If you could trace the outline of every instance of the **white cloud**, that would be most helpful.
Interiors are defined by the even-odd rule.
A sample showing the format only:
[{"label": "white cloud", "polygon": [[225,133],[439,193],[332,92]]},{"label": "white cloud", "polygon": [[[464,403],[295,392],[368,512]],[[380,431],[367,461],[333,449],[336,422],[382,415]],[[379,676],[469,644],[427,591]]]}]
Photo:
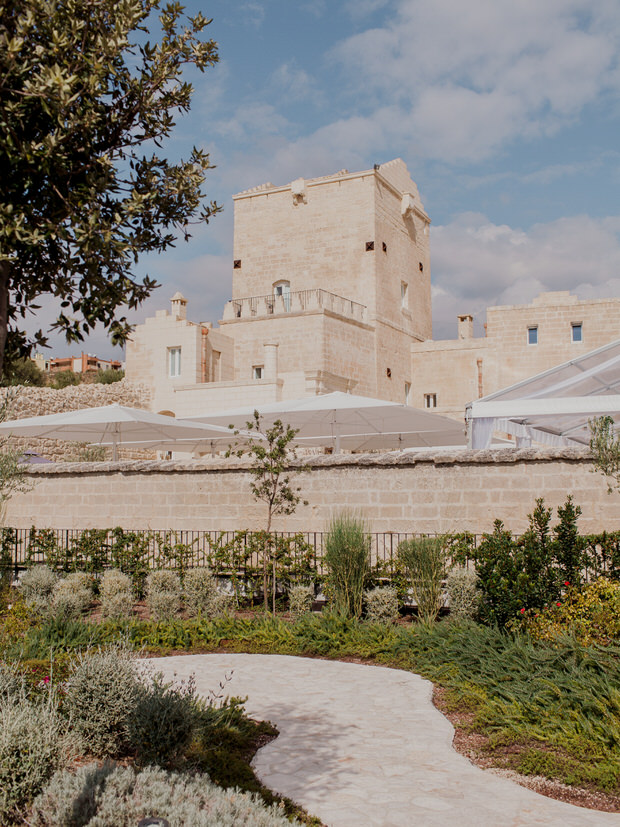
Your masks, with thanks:
[{"label": "white cloud", "polygon": [[505,225],[496,225],[480,214],[464,213],[448,225],[433,228],[431,238],[433,294],[434,338],[453,338],[455,334],[455,318],[457,314],[471,312],[482,322],[485,308],[491,304],[522,304],[530,302],[538,293],[545,291],[569,290],[582,298],[597,298],[620,295],[620,215],[598,219],[582,215],[534,225],[527,231]]},{"label": "white cloud", "polygon": [[[550,134],[579,115],[585,106],[611,92],[616,97],[620,89],[620,6],[606,0],[523,0],[515,4],[498,0],[471,0],[466,5],[458,0],[400,0],[397,13],[384,27],[368,30],[344,40],[333,50],[333,57],[343,65],[355,90],[373,99],[375,105],[399,107],[398,126],[402,140],[417,154],[445,160],[481,160],[516,138]],[[376,111],[366,116],[371,123],[377,119]]]},{"label": "white cloud", "polygon": [[299,68],[293,60],[281,64],[272,75],[271,82],[279,95],[288,101],[298,101],[307,100],[318,103],[323,97],[317,88],[314,78],[303,69]]},{"label": "white cloud", "polygon": [[263,4],[256,2],[246,2],[239,9],[242,21],[247,25],[251,25],[257,28],[261,26],[265,18],[265,9]]}]

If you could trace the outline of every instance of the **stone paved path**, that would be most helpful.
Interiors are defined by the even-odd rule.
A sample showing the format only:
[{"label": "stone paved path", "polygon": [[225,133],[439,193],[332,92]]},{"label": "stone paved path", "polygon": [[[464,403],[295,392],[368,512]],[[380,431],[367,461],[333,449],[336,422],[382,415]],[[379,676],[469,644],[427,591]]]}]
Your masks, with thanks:
[{"label": "stone paved path", "polygon": [[281,735],[257,753],[254,763],[257,774],[268,787],[295,800],[330,827],[520,827],[551,825],[555,827],[620,826],[620,815],[588,810],[553,800],[476,767],[452,748],[453,727],[431,704],[431,683],[413,674],[388,668],[274,655],[218,654],[168,657],[152,661],[167,676],[187,677],[194,672],[200,694],[218,689],[220,680],[233,673],[225,694],[249,697],[245,708],[252,717],[274,722]]}]

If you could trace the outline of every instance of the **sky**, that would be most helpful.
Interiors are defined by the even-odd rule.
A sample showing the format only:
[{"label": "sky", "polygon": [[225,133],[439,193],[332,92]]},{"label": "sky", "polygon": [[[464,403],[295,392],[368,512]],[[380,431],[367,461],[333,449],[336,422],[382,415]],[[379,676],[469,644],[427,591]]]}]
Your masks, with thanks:
[{"label": "sky", "polygon": [[[473,313],[480,336],[487,305],[528,303],[541,291],[568,290],[584,299],[620,296],[620,2],[614,0],[360,0],[189,0],[185,8],[214,18],[206,32],[219,43],[220,63],[190,77],[195,90],[190,114],[178,118],[173,139],[165,146],[169,159],[185,158],[194,144],[207,150],[216,168],[209,171],[205,189],[224,209],[206,226],[196,227],[191,240],[160,256],[142,259],[135,274],[155,277],[162,285],[131,319],[137,322],[168,306],[170,297],[179,289],[188,299],[188,317],[195,321],[218,320],[232,291],[233,194],[268,181],[277,184],[334,173],[343,167],[356,172],[401,156],[407,164],[431,220],[431,274],[433,305],[433,339],[456,338],[456,314]],[[104,332],[95,332],[82,347],[105,358],[122,358],[122,352],[109,344]],[[81,350],[52,338],[52,356]],[[39,320],[51,318],[52,304],[44,301]]]}]

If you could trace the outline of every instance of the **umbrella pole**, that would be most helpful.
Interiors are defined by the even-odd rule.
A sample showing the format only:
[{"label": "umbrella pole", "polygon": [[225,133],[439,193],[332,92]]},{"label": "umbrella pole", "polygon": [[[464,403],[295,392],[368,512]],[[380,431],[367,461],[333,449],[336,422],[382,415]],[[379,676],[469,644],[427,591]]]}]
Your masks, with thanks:
[{"label": "umbrella pole", "polygon": [[112,447],[112,461],[116,462],[118,459],[118,444],[116,436],[115,436],[113,440]]}]

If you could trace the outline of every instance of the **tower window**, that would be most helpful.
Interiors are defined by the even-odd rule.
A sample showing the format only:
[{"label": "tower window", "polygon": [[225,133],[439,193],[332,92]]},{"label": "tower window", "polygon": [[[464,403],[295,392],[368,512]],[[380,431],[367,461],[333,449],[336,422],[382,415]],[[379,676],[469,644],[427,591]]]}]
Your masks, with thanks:
[{"label": "tower window", "polygon": [[408,284],[405,282],[401,282],[401,309],[408,309],[409,302],[408,301]]},{"label": "tower window", "polygon": [[433,408],[437,408],[437,393],[429,393],[424,395],[424,405],[426,409]]},{"label": "tower window", "polygon": [[405,383],[404,394],[404,401],[405,405],[409,405],[410,404],[410,400],[411,384],[407,382]]},{"label": "tower window", "polygon": [[169,377],[176,378],[181,375],[181,347],[168,348],[168,369]]},{"label": "tower window", "polygon": [[577,343],[581,343],[583,340],[582,322],[577,323],[571,323],[571,338],[572,342]]},{"label": "tower window", "polygon": [[374,241],[367,241],[365,245],[365,250],[368,251],[373,251],[374,249]]},{"label": "tower window", "polygon": [[253,379],[258,380],[262,379],[263,377],[264,366],[260,365],[256,365],[252,367]]},{"label": "tower window", "polygon": [[538,345],[538,326],[529,326],[527,329],[527,345]]}]

